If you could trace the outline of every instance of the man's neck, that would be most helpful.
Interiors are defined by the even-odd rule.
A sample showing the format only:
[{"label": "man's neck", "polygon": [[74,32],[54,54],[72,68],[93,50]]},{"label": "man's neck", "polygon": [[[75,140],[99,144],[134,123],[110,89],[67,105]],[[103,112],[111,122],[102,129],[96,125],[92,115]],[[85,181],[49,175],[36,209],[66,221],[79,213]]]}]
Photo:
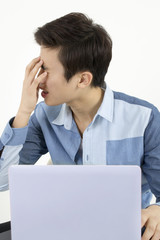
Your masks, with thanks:
[{"label": "man's neck", "polygon": [[102,102],[104,95],[104,90],[100,89],[102,88],[96,87],[98,88],[91,88],[80,98],[75,102],[69,105],[72,111],[74,119],[79,129],[81,134],[83,134],[84,131],[87,126],[91,123],[99,108]]}]

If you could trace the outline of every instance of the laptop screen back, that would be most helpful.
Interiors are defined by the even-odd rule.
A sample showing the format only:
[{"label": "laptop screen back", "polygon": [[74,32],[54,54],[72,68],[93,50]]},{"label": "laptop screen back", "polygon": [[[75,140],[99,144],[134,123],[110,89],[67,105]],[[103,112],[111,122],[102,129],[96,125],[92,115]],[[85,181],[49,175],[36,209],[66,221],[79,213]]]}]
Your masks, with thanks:
[{"label": "laptop screen back", "polygon": [[114,240],[137,240],[141,238],[141,171],[139,167],[135,166],[71,166],[66,166],[11,166],[9,173],[11,209],[11,218],[12,240],[45,240],[43,239],[52,240],[107,240],[105,239]]}]

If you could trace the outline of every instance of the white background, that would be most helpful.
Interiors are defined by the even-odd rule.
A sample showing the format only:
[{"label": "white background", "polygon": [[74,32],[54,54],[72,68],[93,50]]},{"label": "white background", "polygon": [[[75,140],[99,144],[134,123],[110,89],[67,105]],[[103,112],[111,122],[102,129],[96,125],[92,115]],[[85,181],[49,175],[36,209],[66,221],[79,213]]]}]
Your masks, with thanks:
[{"label": "white background", "polygon": [[[0,136],[9,119],[16,114],[20,100],[22,84],[24,78],[24,74],[26,66],[31,60],[39,55],[39,47],[34,40],[33,34],[36,29],[46,23],[71,12],[82,12],[86,14],[96,22],[104,26],[109,33],[113,41],[113,58],[108,73],[106,77],[106,81],[113,90],[124,92],[128,94],[133,95],[146,100],[154,104],[160,109],[159,90],[160,68],[160,0],[103,0],[95,1],[79,0],[81,1],[71,0],[58,1],[50,0],[13,0],[6,0],[1,2],[0,11],[0,84],[1,88],[0,95],[1,112],[0,119]],[[0,214],[0,220],[5,220],[8,216],[4,207]],[[39,101],[43,100],[40,97]]]}]

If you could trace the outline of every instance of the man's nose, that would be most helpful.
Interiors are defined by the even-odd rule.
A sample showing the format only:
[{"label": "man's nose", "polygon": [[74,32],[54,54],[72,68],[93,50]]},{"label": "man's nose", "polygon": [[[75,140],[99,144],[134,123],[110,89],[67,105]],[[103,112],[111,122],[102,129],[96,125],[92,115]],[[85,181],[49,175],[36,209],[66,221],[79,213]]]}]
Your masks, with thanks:
[{"label": "man's nose", "polygon": [[39,86],[40,89],[43,89],[45,85],[44,83],[40,83]]}]

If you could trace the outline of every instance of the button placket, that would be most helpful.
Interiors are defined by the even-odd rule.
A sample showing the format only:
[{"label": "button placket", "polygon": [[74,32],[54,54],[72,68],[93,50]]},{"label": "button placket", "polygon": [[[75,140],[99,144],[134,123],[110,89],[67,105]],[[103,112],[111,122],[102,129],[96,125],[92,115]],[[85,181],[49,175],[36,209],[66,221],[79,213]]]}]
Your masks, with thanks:
[{"label": "button placket", "polygon": [[90,154],[91,136],[91,132],[88,130],[90,130],[88,127],[84,133],[83,144],[83,160],[84,164],[90,164],[90,156],[91,152]]}]

